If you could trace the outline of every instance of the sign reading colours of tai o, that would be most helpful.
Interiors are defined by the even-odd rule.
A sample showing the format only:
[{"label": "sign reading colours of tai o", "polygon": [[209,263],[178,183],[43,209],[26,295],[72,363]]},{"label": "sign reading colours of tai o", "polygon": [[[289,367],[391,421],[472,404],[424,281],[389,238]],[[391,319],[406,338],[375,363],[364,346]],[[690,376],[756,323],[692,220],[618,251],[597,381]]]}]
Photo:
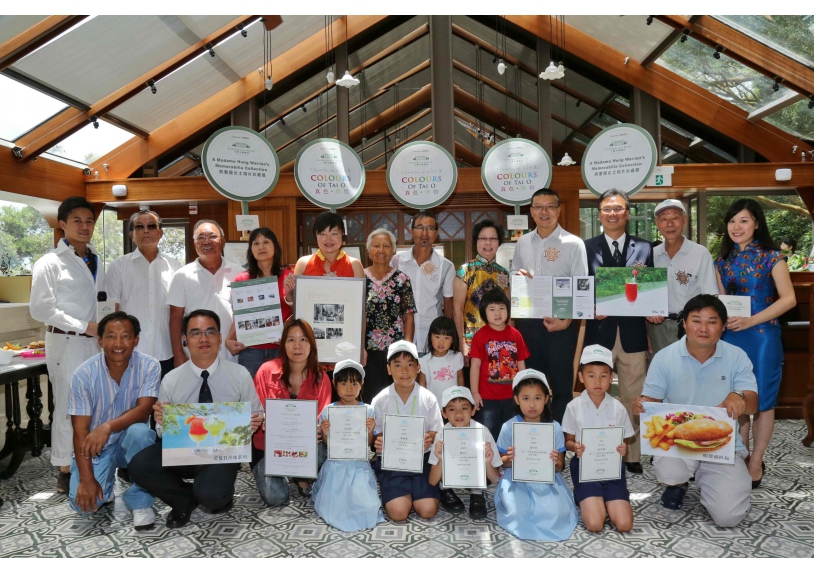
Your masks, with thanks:
[{"label": "sign reading colours of tai o", "polygon": [[357,153],[346,143],[330,138],[321,138],[306,144],[299,152],[296,158],[294,171],[296,184],[305,197],[313,203],[326,209],[334,210],[350,205],[360,196],[365,184],[365,172],[363,163]]},{"label": "sign reading colours of tai o", "polygon": [[587,186],[594,194],[599,195],[611,188],[623,191],[631,195],[643,188],[654,169],[658,159],[655,143],[650,134],[639,126],[622,123],[603,130],[591,140],[583,157],[581,166],[583,179]]},{"label": "sign reading colours of tai o", "polygon": [[392,157],[387,168],[387,185],[392,195],[404,205],[420,210],[434,207],[440,204],[450,196],[457,182],[457,167],[451,154],[441,146],[431,142],[421,141],[403,145]]},{"label": "sign reading colours of tai o", "polygon": [[265,197],[274,187],[278,181],[280,169],[278,157],[272,145],[260,134],[248,128],[233,126],[218,130],[205,143],[202,153],[202,165],[205,176],[210,184],[220,193],[230,199],[241,201],[253,201]]},{"label": "sign reading colours of tai o", "polygon": [[492,147],[486,155],[483,162],[481,172],[482,181],[488,193],[499,202],[518,207],[529,203],[533,194],[540,189],[549,186],[552,176],[552,166],[550,158],[543,148],[534,142],[521,138],[511,138],[503,141]]}]

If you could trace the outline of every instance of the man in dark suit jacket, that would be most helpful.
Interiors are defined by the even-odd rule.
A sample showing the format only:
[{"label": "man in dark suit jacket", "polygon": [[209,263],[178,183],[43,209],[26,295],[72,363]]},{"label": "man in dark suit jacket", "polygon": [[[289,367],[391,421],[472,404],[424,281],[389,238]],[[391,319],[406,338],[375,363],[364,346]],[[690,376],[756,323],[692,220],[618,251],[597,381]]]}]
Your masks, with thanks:
[{"label": "man in dark suit jacket", "polygon": [[[646,354],[648,347],[645,317],[616,317],[596,316],[595,320],[586,321],[585,346],[598,344],[611,350],[618,377],[620,400],[627,410],[635,430],[633,441],[629,444],[624,458],[628,472],[641,473],[639,431],[639,417],[632,414],[632,403],[641,393],[646,375]],[[594,276],[597,267],[654,267],[651,244],[646,240],[627,234],[625,228],[630,214],[629,199],[624,192],[612,189],[601,194],[599,208],[599,217],[604,229],[604,234],[585,241],[589,274]]]}]

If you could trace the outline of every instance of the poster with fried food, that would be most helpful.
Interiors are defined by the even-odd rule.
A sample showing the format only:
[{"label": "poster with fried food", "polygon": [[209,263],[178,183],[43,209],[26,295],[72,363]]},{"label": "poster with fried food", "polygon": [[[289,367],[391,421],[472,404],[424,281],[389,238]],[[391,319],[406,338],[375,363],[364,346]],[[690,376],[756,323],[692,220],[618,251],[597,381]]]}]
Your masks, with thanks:
[{"label": "poster with fried food", "polygon": [[735,434],[737,427],[736,421],[727,415],[726,409],[718,407],[707,407],[667,403],[643,402],[645,413],[640,416],[640,424],[641,454],[646,455],[670,457],[724,464],[734,464]]}]

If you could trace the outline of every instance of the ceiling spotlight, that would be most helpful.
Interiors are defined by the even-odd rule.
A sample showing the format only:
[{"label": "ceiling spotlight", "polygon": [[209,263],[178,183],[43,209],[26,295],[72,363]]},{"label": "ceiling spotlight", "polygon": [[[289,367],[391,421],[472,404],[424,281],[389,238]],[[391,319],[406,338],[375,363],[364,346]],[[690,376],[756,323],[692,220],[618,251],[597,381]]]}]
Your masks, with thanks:
[{"label": "ceiling spotlight", "polygon": [[780,87],[778,83],[776,82],[774,82],[772,86],[773,91],[775,92],[779,91],[779,87]]},{"label": "ceiling spotlight", "polygon": [[336,81],[336,84],[343,87],[348,88],[358,85],[360,82],[360,80],[350,75],[349,71],[346,70],[345,74],[341,79]]},{"label": "ceiling spotlight", "polygon": [[304,104],[300,107],[302,107],[302,111],[305,113],[307,113],[307,109],[305,104]]},{"label": "ceiling spotlight", "polygon": [[649,15],[646,20],[646,24],[649,26],[653,23],[654,17],[653,15]]},{"label": "ceiling spotlight", "polygon": [[779,84],[783,82],[783,78],[778,76],[774,78],[774,83],[772,87],[773,91],[778,92],[780,87]]},{"label": "ceiling spotlight", "polygon": [[214,58],[215,57],[215,53],[213,48],[213,44],[212,43],[209,43],[205,46],[205,50],[208,50],[210,56]]},{"label": "ceiling spotlight", "polygon": [[264,86],[267,91],[269,91],[271,90],[273,86],[273,82],[271,78],[267,78],[264,82]]},{"label": "ceiling spotlight", "polygon": [[286,123],[284,119],[285,118],[280,118],[280,124],[284,126],[286,125]]},{"label": "ceiling spotlight", "polygon": [[243,24],[239,24],[237,27],[237,28],[245,39],[248,35],[247,31],[244,28]]},{"label": "ceiling spotlight", "polygon": [[155,81],[151,79],[152,80],[148,80],[147,84],[150,88],[152,94],[156,94],[157,92],[157,88],[155,84]]},{"label": "ceiling spotlight", "polygon": [[715,51],[712,56],[716,59],[720,59],[720,55],[724,50],[723,46],[717,45],[716,44]]},{"label": "ceiling spotlight", "polygon": [[492,62],[494,64],[496,64],[498,59],[496,55],[495,55]]},{"label": "ceiling spotlight", "polygon": [[686,42],[687,39],[691,31],[689,29],[685,28],[684,28],[682,32],[682,35],[680,41],[682,43]]},{"label": "ceiling spotlight", "polygon": [[506,67],[502,59],[501,59],[497,65],[497,69],[499,74],[502,75],[505,73]]},{"label": "ceiling spotlight", "polygon": [[563,157],[561,161],[557,164],[560,166],[568,166],[575,165],[576,162],[571,158],[567,152],[566,152]]},{"label": "ceiling spotlight", "polygon": [[83,170],[84,175],[89,176],[93,175],[89,167],[84,167]]},{"label": "ceiling spotlight", "polygon": [[329,84],[330,84],[334,83],[335,79],[335,75],[333,71],[333,69],[329,69],[326,75],[326,79]]},{"label": "ceiling spotlight", "polygon": [[814,109],[814,95],[812,95],[808,104],[808,109]]},{"label": "ceiling spotlight", "polygon": [[94,128],[97,129],[99,128],[98,118],[99,117],[95,115],[90,118],[90,120]]},{"label": "ceiling spotlight", "polygon": [[580,100],[579,98],[576,103],[576,107],[580,107],[580,106],[582,102],[581,98]]},{"label": "ceiling spotlight", "polygon": [[[18,158],[22,158],[23,156],[23,150],[20,146],[15,146],[12,150],[14,157]],[[812,103],[814,103],[814,100],[812,100]]]}]

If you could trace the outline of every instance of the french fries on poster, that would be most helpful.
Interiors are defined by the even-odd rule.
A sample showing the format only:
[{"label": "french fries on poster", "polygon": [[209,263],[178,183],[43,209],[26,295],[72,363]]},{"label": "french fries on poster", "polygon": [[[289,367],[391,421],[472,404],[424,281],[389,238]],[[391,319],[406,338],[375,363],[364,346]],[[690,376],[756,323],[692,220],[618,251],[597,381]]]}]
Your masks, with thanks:
[{"label": "french fries on poster", "polygon": [[736,421],[729,417],[724,408],[649,402],[642,402],[645,412],[640,417],[641,449],[642,455],[663,456],[723,464],[734,464]]}]

